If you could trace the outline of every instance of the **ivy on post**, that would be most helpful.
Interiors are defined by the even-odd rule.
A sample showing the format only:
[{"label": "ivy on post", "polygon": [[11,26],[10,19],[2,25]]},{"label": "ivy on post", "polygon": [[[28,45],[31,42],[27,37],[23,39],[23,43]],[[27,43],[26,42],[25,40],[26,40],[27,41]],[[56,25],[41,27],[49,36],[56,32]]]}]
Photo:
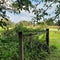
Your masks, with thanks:
[{"label": "ivy on post", "polygon": [[23,36],[22,32],[18,32],[19,40],[19,56],[20,60],[24,60],[24,56],[23,47]]},{"label": "ivy on post", "polygon": [[47,48],[47,52],[50,53],[49,48],[49,29],[46,29],[46,40]]}]

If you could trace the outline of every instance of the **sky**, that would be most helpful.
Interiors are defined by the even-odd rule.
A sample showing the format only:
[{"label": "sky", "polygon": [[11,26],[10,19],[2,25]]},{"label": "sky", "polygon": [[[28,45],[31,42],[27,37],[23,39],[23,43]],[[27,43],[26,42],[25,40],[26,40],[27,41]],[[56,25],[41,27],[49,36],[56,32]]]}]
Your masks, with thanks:
[{"label": "sky", "polygon": [[[12,13],[8,11],[6,13],[7,16],[9,16],[11,21],[15,23],[19,23],[17,22],[24,20],[28,21],[32,21],[32,17],[34,17],[34,15],[31,11],[30,13],[26,11],[22,10],[24,11],[20,11],[22,12],[19,14]],[[47,18],[54,16],[54,11],[56,7],[55,3],[54,5],[53,3],[52,8],[50,8],[46,11],[51,14],[53,15],[50,16],[44,16]],[[38,7],[38,8],[42,8],[43,7],[45,9],[43,6],[44,3],[41,3]],[[48,2],[48,4],[49,4],[49,3]]]},{"label": "sky", "polygon": [[6,14],[6,15],[10,17],[9,19],[13,22],[18,23],[18,22],[23,20],[30,21],[33,19],[31,18],[35,15],[32,13],[28,13],[30,12],[23,11],[19,14],[11,13],[7,11]]}]

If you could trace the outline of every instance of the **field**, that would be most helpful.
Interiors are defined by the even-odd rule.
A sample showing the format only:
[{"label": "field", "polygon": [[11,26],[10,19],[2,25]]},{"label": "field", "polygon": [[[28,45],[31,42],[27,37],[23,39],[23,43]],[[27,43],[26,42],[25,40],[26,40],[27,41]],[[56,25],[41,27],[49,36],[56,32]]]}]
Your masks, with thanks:
[{"label": "field", "polygon": [[50,31],[50,48],[51,52],[50,56],[51,60],[60,60],[60,31]]},{"label": "field", "polygon": [[[60,31],[59,31],[56,29],[56,32],[55,29],[53,29],[52,30],[50,29],[49,33],[50,33],[49,38],[50,38],[50,54],[49,54],[49,57],[50,59],[47,58],[47,60],[60,60]],[[14,35],[14,31],[13,34],[15,37],[12,36],[12,35],[10,36],[9,34],[7,38],[4,38],[2,39],[3,40],[2,43],[4,43],[7,42],[9,44],[9,47],[8,47],[8,45],[7,45],[5,47],[4,46],[0,46],[0,48],[2,48],[3,51],[2,52],[4,52],[4,54],[2,54],[3,55],[6,56],[6,58],[11,60],[10,57],[11,57],[11,55],[13,56],[15,54],[17,57],[18,53],[15,52],[18,52],[18,47],[17,46],[18,46],[18,41],[17,41],[17,38],[15,38],[16,36]],[[4,30],[2,28],[0,28],[0,32],[3,32]],[[10,52],[9,52],[9,48],[12,48],[10,51]],[[0,39],[2,38],[0,37]],[[3,49],[2,47],[4,47]],[[12,52],[14,52],[13,54]],[[0,43],[1,43],[1,40]],[[15,43],[13,44],[13,43]],[[16,44],[14,45],[14,44]],[[15,47],[13,48],[13,47]],[[4,49],[6,49],[4,50]],[[6,52],[8,52],[6,53]],[[10,53],[8,54],[8,53]],[[10,32],[11,33],[11,32]],[[5,36],[6,37],[6,36]],[[41,36],[40,36],[41,37]],[[12,46],[11,45],[12,45]],[[16,48],[17,47],[17,48]],[[27,53],[27,52],[26,52]],[[15,53],[16,53],[16,54]],[[10,54],[10,55],[9,54]],[[9,55],[9,56],[8,55]],[[8,58],[7,57],[8,57]],[[1,59],[2,60],[2,59]],[[4,60],[4,59],[3,60]],[[6,60],[6,59],[5,60]]]}]

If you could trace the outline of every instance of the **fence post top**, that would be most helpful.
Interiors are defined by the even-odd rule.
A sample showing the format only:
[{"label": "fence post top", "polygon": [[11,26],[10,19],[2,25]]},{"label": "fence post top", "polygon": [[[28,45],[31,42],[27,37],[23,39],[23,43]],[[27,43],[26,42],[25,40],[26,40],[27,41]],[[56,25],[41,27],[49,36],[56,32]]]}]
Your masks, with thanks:
[{"label": "fence post top", "polygon": [[49,28],[47,28],[46,31],[49,31]]}]

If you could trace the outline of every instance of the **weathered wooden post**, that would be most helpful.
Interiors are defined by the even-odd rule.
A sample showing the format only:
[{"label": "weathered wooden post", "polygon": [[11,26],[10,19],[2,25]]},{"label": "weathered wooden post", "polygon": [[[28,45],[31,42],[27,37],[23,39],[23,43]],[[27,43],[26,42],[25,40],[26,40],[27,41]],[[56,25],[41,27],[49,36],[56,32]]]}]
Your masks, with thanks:
[{"label": "weathered wooden post", "polygon": [[18,32],[19,40],[19,56],[20,60],[24,60],[24,56],[23,47],[23,37],[22,32]]},{"label": "weathered wooden post", "polygon": [[47,52],[50,53],[49,48],[49,29],[46,29],[46,40],[47,48]]},{"label": "weathered wooden post", "polygon": [[[30,48],[32,49],[32,34],[30,34]],[[32,60],[32,55],[30,55],[30,59],[28,60]],[[31,51],[32,51],[33,50],[31,50]]]}]

